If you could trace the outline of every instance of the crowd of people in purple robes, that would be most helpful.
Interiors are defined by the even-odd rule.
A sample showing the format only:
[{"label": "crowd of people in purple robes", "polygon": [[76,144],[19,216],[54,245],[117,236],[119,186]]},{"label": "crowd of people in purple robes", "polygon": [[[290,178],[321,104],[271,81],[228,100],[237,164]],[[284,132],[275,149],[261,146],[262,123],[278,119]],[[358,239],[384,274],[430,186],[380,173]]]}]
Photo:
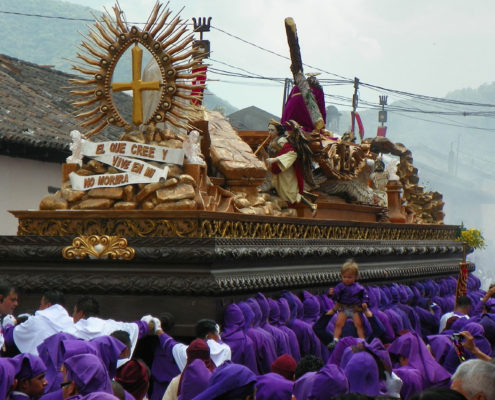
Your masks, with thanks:
[{"label": "crowd of people in purple robes", "polygon": [[[380,286],[365,286],[365,302],[349,312],[338,339],[334,340],[335,323],[339,317],[337,298],[325,293],[286,291],[275,297],[268,297],[261,293],[226,306],[221,320],[202,319],[196,324],[196,338],[187,344],[169,335],[174,323],[173,315],[165,313],[159,318],[147,314],[139,321],[123,322],[99,318],[99,303],[90,296],[82,296],[75,304],[72,317],[65,308],[62,293],[49,291],[43,295],[39,309],[32,315],[13,316],[20,299],[16,288],[0,284],[1,347],[0,370],[0,400],[55,399],[217,400],[238,399],[282,400],[367,399],[468,399],[495,400],[495,366],[491,359],[495,347],[495,287],[483,292],[479,278],[469,275],[467,296],[455,299],[456,279],[450,278],[412,283],[408,285],[392,283]],[[356,325],[362,327],[364,334],[358,334]],[[361,321],[356,324],[356,311]]]}]

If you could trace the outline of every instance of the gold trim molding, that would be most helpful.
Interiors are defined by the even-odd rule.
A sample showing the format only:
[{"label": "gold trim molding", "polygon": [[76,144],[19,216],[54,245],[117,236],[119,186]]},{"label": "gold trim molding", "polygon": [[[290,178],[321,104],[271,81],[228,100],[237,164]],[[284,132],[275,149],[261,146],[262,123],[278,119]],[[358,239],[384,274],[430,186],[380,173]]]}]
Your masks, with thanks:
[{"label": "gold trim molding", "polygon": [[456,237],[456,226],[439,226],[383,224],[360,224],[352,223],[346,224],[324,221],[320,224],[314,222],[280,221],[239,220],[204,216],[192,216],[180,218],[172,218],[153,216],[146,218],[128,218],[121,216],[110,218],[85,218],[80,216],[56,218],[37,218],[32,215],[25,218],[19,217],[18,235],[23,236],[29,235],[44,236],[76,236],[86,237],[92,235],[118,235],[118,237],[164,237],[187,238],[242,238],[265,239],[335,239],[358,240],[387,240],[391,241],[416,240],[454,241]]},{"label": "gold trim molding", "polygon": [[73,241],[72,246],[65,247],[62,251],[62,256],[68,260],[89,258],[92,259],[108,259],[106,258],[125,260],[132,260],[135,256],[136,253],[134,248],[128,246],[128,243],[126,239],[118,236],[111,236],[105,235],[101,236],[97,235],[93,235],[89,236],[82,236],[76,237]]}]

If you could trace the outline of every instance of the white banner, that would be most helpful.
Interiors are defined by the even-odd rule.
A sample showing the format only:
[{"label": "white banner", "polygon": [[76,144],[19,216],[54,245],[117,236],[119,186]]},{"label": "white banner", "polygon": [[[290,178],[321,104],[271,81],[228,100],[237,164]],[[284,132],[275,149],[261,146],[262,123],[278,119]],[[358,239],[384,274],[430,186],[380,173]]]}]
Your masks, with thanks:
[{"label": "white banner", "polygon": [[131,173],[107,174],[84,176],[79,175],[74,172],[72,172],[69,176],[73,190],[81,190],[86,191],[94,188],[111,187],[117,187],[130,184],[147,183],[158,182],[162,178],[166,179],[168,171],[168,167],[166,167],[161,176],[156,175],[152,178],[143,175],[139,175]]},{"label": "white banner", "polygon": [[92,142],[86,140],[82,140],[82,154],[86,156],[94,158],[96,156],[124,156],[156,161],[159,162],[170,163],[182,165],[184,160],[184,150],[182,149],[170,148],[146,144],[142,144],[124,141]]},{"label": "white banner", "polygon": [[93,159],[116,168],[125,172],[151,179],[151,181],[157,182],[162,178],[167,179],[168,167],[164,169],[156,167],[146,162],[121,156],[104,155],[93,157]]}]

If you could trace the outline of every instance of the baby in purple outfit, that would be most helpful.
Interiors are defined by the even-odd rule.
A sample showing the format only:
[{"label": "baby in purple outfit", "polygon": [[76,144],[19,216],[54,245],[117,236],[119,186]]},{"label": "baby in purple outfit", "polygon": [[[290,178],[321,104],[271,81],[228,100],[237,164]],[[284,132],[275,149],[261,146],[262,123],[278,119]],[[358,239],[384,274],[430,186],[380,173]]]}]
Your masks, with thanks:
[{"label": "baby in purple outfit", "polygon": [[358,265],[354,260],[350,259],[343,264],[341,271],[341,275],[342,281],[334,288],[329,288],[329,294],[335,302],[335,306],[326,314],[331,315],[338,313],[334,331],[334,343],[338,341],[342,333],[342,330],[348,317],[352,318],[355,327],[359,338],[365,339],[365,334],[361,317],[361,313],[367,309],[368,296],[365,288],[356,281],[358,277]]}]

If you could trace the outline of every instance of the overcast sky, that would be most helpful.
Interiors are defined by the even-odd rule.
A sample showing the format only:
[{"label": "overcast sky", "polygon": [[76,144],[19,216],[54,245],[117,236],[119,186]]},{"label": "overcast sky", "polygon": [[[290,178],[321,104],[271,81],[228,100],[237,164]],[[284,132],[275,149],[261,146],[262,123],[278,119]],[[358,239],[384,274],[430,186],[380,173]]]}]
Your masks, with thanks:
[{"label": "overcast sky", "polygon": [[[481,0],[469,3],[464,0],[418,0],[414,1],[382,0],[251,0],[171,0],[169,6],[174,12],[185,6],[181,15],[185,18],[212,16],[212,26],[285,56],[289,55],[283,19],[289,16],[295,19],[304,63],[349,78],[359,77],[361,81],[389,88],[442,97],[452,90],[469,87],[476,88],[482,84],[492,82],[495,69],[494,55],[495,31],[493,24],[495,1]],[[210,63],[216,68],[234,70],[218,62],[242,68],[253,74],[277,78],[291,77],[288,60],[258,49],[213,28],[205,37],[211,41],[212,54]],[[221,81],[209,81],[209,89],[239,108],[255,105],[275,114],[280,114],[283,91],[282,84],[263,81],[242,80],[210,74],[209,78]],[[156,0],[119,0],[129,21],[145,21]],[[68,0],[72,2],[89,6],[102,11],[104,6],[111,7],[114,2],[103,0]],[[326,92],[352,96],[352,85],[325,88]],[[368,93],[363,89],[360,94],[377,103],[379,92]],[[322,74],[319,78],[335,78],[328,74]],[[311,72],[313,68],[305,67],[305,72]]]}]

